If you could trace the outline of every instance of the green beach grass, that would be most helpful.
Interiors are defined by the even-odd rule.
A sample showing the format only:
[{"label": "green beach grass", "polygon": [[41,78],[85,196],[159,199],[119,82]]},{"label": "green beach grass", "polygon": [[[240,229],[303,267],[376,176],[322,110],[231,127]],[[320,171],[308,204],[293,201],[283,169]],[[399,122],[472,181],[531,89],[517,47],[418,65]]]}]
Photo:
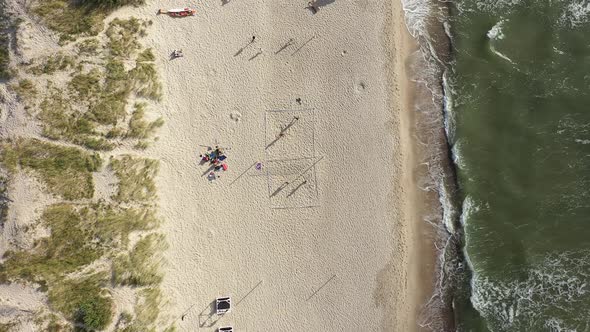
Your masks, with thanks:
[{"label": "green beach grass", "polygon": [[110,23],[105,33],[108,39],[108,43],[107,46],[111,57],[129,58],[141,48],[141,45],[138,38],[146,36],[146,30],[144,29],[152,23],[149,21],[143,21],[135,18],[131,18],[126,20],[116,18]]},{"label": "green beach grass", "polygon": [[[33,249],[25,251],[9,251],[3,257],[5,261],[0,267],[0,282],[27,281],[34,282],[40,285],[40,290],[49,290],[49,304],[70,320],[99,330],[105,322],[111,321],[110,302],[108,296],[104,296],[110,285],[150,286],[157,287],[162,277],[158,270],[161,260],[161,251],[167,247],[164,238],[161,234],[150,234],[142,238],[128,251],[129,233],[155,229],[159,223],[151,209],[125,209],[110,205],[100,204],[76,205],[62,203],[49,206],[44,212],[39,226],[50,230],[50,235],[36,241]],[[73,279],[68,277],[71,273],[84,271],[98,259],[113,257],[113,272],[87,273]]]},{"label": "green beach grass", "polygon": [[71,99],[65,97],[62,91],[55,88],[50,93],[39,105],[39,111],[37,116],[42,122],[42,132],[44,136],[53,140],[63,140],[86,147],[93,150],[112,150],[114,147],[113,143],[107,141],[97,129],[97,124],[85,113],[78,112],[73,109],[71,103]]},{"label": "green beach grass", "polygon": [[93,234],[95,239],[105,247],[117,249],[126,250],[129,242],[129,236],[132,232],[154,230],[159,224],[159,220],[156,218],[154,209],[144,207],[138,208],[121,208],[114,205],[96,204],[92,204],[86,208],[83,212],[92,225]]},{"label": "green beach grass", "polygon": [[162,126],[164,122],[161,117],[152,122],[145,121],[145,113],[146,103],[136,103],[134,106],[134,110],[128,124],[129,129],[125,137],[138,139],[143,140],[150,138],[155,134],[156,130]]},{"label": "green beach grass", "polygon": [[142,0],[95,0],[75,2],[64,0],[43,0],[35,3],[32,8],[32,12],[41,18],[46,26],[59,33],[61,42],[64,43],[76,40],[76,38],[88,36],[95,36],[103,30],[105,17],[116,8],[127,5],[140,5],[145,2]]},{"label": "green beach grass", "polygon": [[[131,18],[129,19],[116,19],[109,23],[105,33],[107,37],[103,44],[98,38],[88,38],[78,43],[74,49],[78,51],[79,56],[92,55],[101,50],[106,54],[101,62],[78,63],[73,56],[60,53],[36,60],[24,70],[33,75],[52,75],[58,72],[66,71],[70,73],[70,78],[65,86],[58,86],[51,82],[41,94],[31,79],[23,79],[11,86],[29,108],[34,108],[34,112],[42,124],[43,135],[53,140],[62,140],[94,150],[103,151],[111,150],[123,139],[136,139],[136,149],[144,149],[149,145],[147,140],[164,121],[160,119],[150,123],[144,119],[146,104],[138,101],[131,111],[128,102],[132,96],[160,101],[162,93],[162,87],[154,63],[155,57],[151,49],[142,49],[138,39],[146,34],[145,29],[151,22]],[[134,67],[126,69],[125,62],[134,61]]]},{"label": "green beach grass", "polygon": [[[154,230],[159,224],[154,211],[147,208],[122,208],[111,205],[96,203],[84,205],[74,205],[67,203],[61,203],[48,206],[42,215],[39,226],[50,230],[50,235],[38,240],[31,251],[10,251],[5,256],[5,262],[1,269],[4,280],[22,280],[52,282],[59,279],[62,275],[73,272],[91,263],[104,255],[127,250],[130,232]],[[151,249],[162,248],[160,239],[152,238],[148,236],[145,244],[137,247],[137,251],[129,257],[137,257],[142,254],[153,255],[148,253]],[[138,271],[135,275],[142,275]]]},{"label": "green beach grass", "polygon": [[16,323],[1,323],[0,326],[0,332],[10,332],[14,330],[15,327],[16,329]]},{"label": "green beach grass", "polygon": [[11,17],[5,13],[4,5],[0,4],[0,80],[7,80],[11,78],[12,74],[10,68],[10,58],[9,47],[10,47],[8,31],[12,23],[11,21]]},{"label": "green beach grass", "polygon": [[77,50],[79,55],[84,56],[93,56],[98,55],[99,50],[100,46],[100,41],[96,38],[89,38],[81,41],[77,43]]},{"label": "green beach grass", "polygon": [[114,282],[118,285],[141,286],[151,286],[159,284],[162,280],[162,276],[158,270],[162,258],[160,253],[167,248],[163,235],[159,234],[150,234],[138,241],[130,252],[126,254],[121,254],[114,259],[113,270]]},{"label": "green beach grass", "polygon": [[62,281],[50,289],[48,296],[51,307],[61,312],[68,320],[72,321],[79,326],[80,331],[89,331],[102,330],[108,326],[112,319],[113,311],[113,302],[107,291],[109,279],[105,273],[98,273],[82,278]]},{"label": "green beach grass", "polygon": [[4,256],[6,260],[2,267],[2,280],[24,280],[52,284],[59,281],[65,275],[75,271],[101,257],[104,251],[99,244],[93,241],[92,232],[89,226],[76,209],[71,204],[57,204],[47,208],[42,216],[41,226],[50,230],[51,234],[47,237],[39,239],[32,250],[24,251],[10,252]]},{"label": "green beach grass", "polygon": [[21,101],[25,102],[25,105],[30,107],[31,103],[33,103],[38,93],[37,89],[32,81],[28,79],[22,79],[17,82],[9,86],[12,90],[16,92]]},{"label": "green beach grass", "polygon": [[[163,235],[154,232],[160,225],[154,203],[156,192],[154,177],[158,170],[158,161],[127,154],[112,158],[108,165],[118,179],[117,192],[111,199],[101,200],[94,198],[94,174],[104,166],[100,151],[111,150],[126,140],[134,144],[137,149],[145,148],[163,122],[162,117],[148,122],[146,98],[159,102],[163,90],[154,63],[156,58],[152,50],[143,48],[140,42],[151,22],[135,19],[115,19],[105,27],[104,17],[120,6],[142,4],[144,0],[92,0],[81,2],[61,0],[39,0],[32,3],[29,9],[49,28],[57,32],[62,45],[72,42],[72,46],[52,55],[35,59],[28,65],[19,65],[14,71],[22,78],[10,81],[10,87],[41,125],[42,135],[51,141],[31,138],[0,142],[0,164],[9,174],[8,182],[18,172],[24,172],[39,181],[59,202],[45,207],[39,218],[20,230],[35,239],[28,250],[13,248],[5,252],[0,269],[0,283],[34,283],[39,291],[46,292],[49,311],[35,317],[38,327],[50,331],[103,331],[115,318],[113,288],[125,286],[132,287],[137,296],[133,313],[120,314],[117,331],[156,331],[160,311],[165,302],[159,287],[162,277],[159,267],[162,263],[162,252],[167,246]],[[0,79],[8,69],[8,51],[4,54],[0,35]],[[12,326],[3,324],[0,329],[10,330]],[[139,236],[138,242],[131,241],[132,236]]]},{"label": "green beach grass", "polygon": [[9,69],[10,59],[8,48],[8,39],[5,35],[0,35],[0,79],[4,80],[10,78],[11,74]]},{"label": "green beach grass", "polygon": [[59,71],[66,71],[73,68],[76,64],[75,59],[71,56],[60,53],[56,54],[52,55],[38,59],[36,59],[36,64],[32,65],[27,68],[27,72],[36,75],[43,75],[41,74],[49,75],[53,74]]},{"label": "green beach grass", "polygon": [[152,331],[155,323],[159,315],[160,309],[165,303],[160,289],[155,287],[143,288],[139,293],[139,299],[135,306],[136,315],[135,320],[130,326],[134,329],[131,331]]},{"label": "green beach grass", "polygon": [[92,175],[101,165],[102,161],[98,154],[92,154],[77,148],[60,146],[34,139],[23,139],[3,144],[0,156],[0,161],[9,171],[14,172],[19,169],[30,170],[35,177],[47,186],[48,191],[69,200],[93,198],[94,188]]},{"label": "green beach grass", "polygon": [[145,202],[154,199],[156,194],[156,189],[154,181],[154,177],[158,170],[158,161],[150,159],[138,157],[134,157],[130,155],[124,155],[120,157],[111,159],[109,165],[119,180],[117,192],[112,198],[118,202]]}]

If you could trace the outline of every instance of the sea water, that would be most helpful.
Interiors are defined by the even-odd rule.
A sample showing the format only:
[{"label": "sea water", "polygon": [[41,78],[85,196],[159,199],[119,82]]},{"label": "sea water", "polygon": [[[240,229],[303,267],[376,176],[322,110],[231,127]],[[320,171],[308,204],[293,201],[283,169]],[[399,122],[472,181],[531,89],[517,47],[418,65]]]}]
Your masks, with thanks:
[{"label": "sea water", "polygon": [[449,140],[457,173],[464,259],[470,271],[468,281],[464,285],[465,301],[454,303],[458,331],[590,331],[590,0],[455,0],[450,4],[449,29],[452,45],[451,60],[447,65],[446,92],[452,99],[452,111],[447,112]]}]

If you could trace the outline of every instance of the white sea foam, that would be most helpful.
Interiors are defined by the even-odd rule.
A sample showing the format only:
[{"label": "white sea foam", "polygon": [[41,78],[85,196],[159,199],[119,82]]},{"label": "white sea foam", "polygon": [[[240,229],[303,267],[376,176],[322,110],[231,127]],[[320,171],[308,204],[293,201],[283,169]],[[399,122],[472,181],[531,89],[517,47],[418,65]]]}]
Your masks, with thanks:
[{"label": "white sea foam", "polygon": [[[442,92],[443,122],[446,138],[449,143],[454,141],[455,116],[453,111],[454,107],[453,97],[455,93],[452,88],[452,85],[449,81],[449,73],[446,69],[442,74]],[[456,187],[443,184],[442,183],[440,187],[443,194],[441,197],[441,201],[443,208],[443,222],[445,226],[452,234],[456,234],[457,230],[455,226],[455,219],[457,216],[457,212],[455,208],[453,198],[447,191],[450,187],[454,188]],[[450,27],[449,28],[448,23],[445,27],[445,32],[448,36]],[[452,158],[455,159],[455,154],[451,151]],[[444,180],[449,178],[443,177]]]},{"label": "white sea foam", "polygon": [[[440,15],[444,12],[437,9],[438,4],[431,0],[402,0],[403,8],[405,13],[406,25],[409,31],[420,43],[420,52],[416,53],[409,62],[414,81],[421,92],[423,97],[427,95],[431,96],[431,102],[420,101],[415,107],[419,110],[421,123],[418,124],[423,132],[423,144],[429,147],[429,155],[427,159],[430,186],[436,189],[442,210],[442,223],[450,234],[454,234],[456,230],[454,225],[457,212],[453,205],[455,183],[453,177],[449,175],[444,164],[448,152],[446,142],[441,141],[440,132],[441,126],[448,128],[445,124],[447,117],[447,110],[451,108],[452,102],[449,95],[445,93],[441,87],[440,80],[443,75],[442,66],[442,61],[435,50],[435,44],[439,40],[433,40],[430,34],[429,25],[433,19],[438,19],[442,24],[446,19]],[[441,122],[440,109],[441,103],[445,109],[445,117]]]},{"label": "white sea foam", "polygon": [[462,214],[460,219],[462,227],[466,227],[467,222],[472,215],[480,210],[480,205],[475,203],[471,197],[472,196],[467,196],[464,200],[462,206]]},{"label": "white sea foam", "polygon": [[[476,212],[480,211],[480,205],[476,204],[471,197],[472,196],[467,196],[464,200],[462,204],[462,213],[460,217],[460,222],[464,230],[471,216]],[[470,270],[475,277],[476,272],[473,265],[468,252],[466,249],[471,240],[470,233],[464,232],[464,237],[465,245],[462,250],[465,262]],[[472,278],[471,283],[471,288],[475,287],[474,282],[474,278]]]},{"label": "white sea foam", "polygon": [[[590,328],[590,308],[587,304],[590,294],[590,252],[562,253],[551,254],[544,257],[529,258],[529,262],[539,263],[519,271],[506,271],[520,275],[519,277],[503,282],[494,277],[487,278],[483,269],[477,267],[485,263],[480,256],[472,257],[464,250],[464,258],[472,273],[471,285],[472,295],[471,300],[474,308],[479,311],[492,331],[546,331],[555,332],[585,331]],[[513,59],[497,50],[503,50],[501,41],[511,37],[506,28],[506,20],[500,20],[486,34],[490,44],[490,49],[494,54],[514,65]],[[575,25],[590,19],[590,0],[547,0],[554,2],[562,1],[568,3],[565,17]],[[485,202],[476,202],[468,195],[462,205],[461,226],[469,228],[469,223],[474,214],[481,209],[489,208]],[[513,6],[522,5],[520,0],[479,0],[476,9],[491,12],[509,9]],[[560,120],[558,130],[566,134],[575,128],[578,137],[586,138],[586,129],[590,136],[590,124],[567,118]],[[454,99],[448,97],[451,86],[443,76],[443,84],[445,91],[445,114],[448,119],[453,119],[453,103],[461,104],[463,98],[471,98],[476,96],[458,96]],[[465,166],[461,156],[461,140],[455,142],[452,152],[455,164],[462,170]],[[577,325],[567,325],[573,322],[558,315],[565,311],[578,313]],[[445,128],[448,137],[453,137],[454,124],[445,119]],[[465,243],[470,244],[483,239],[470,238],[471,233],[465,232],[464,237]],[[468,0],[458,2],[459,10],[467,10],[474,3],[466,4]],[[590,144],[590,140],[576,139],[577,144]],[[472,262],[471,257],[480,259]]]},{"label": "white sea foam", "polygon": [[567,6],[565,6],[563,13],[560,18],[560,24],[568,26],[574,28],[584,23],[588,23],[590,19],[590,1],[586,0],[567,0]]},{"label": "white sea foam", "polygon": [[577,330],[578,329],[565,327],[565,323],[561,320],[559,319],[553,318],[548,320],[545,322],[545,326],[549,332],[577,332]]},{"label": "white sea foam", "polygon": [[[582,24],[590,22],[590,0],[549,0],[550,2],[559,3],[560,6],[563,6],[562,13],[558,19],[557,24],[574,28]],[[497,12],[507,10],[514,6],[521,5],[522,0],[480,0],[476,2],[476,7],[478,11],[487,12]]]},{"label": "white sea foam", "polygon": [[504,39],[504,35],[502,29],[505,20],[501,20],[492,27],[487,33],[487,37],[492,40],[499,40]]},{"label": "white sea foam", "polygon": [[555,47],[553,47],[553,49],[556,53],[560,55],[564,55],[565,53],[557,48]]},{"label": "white sea foam", "polygon": [[449,71],[445,70],[442,76],[443,83],[444,97],[443,101],[444,119],[444,124],[445,132],[449,142],[453,142],[455,139],[455,124],[454,101],[454,97],[456,94],[453,89],[453,85],[450,81],[449,75]]},{"label": "white sea foam", "polygon": [[590,138],[590,123],[584,121],[582,117],[577,115],[571,114],[567,114],[561,118],[558,122],[558,128],[557,133],[566,137],[571,137],[575,135],[583,135]]},{"label": "white sea foam", "polygon": [[533,258],[529,261],[541,261],[538,265],[520,273],[524,278],[516,278],[508,282],[500,282],[495,279],[489,279],[479,273],[474,273],[472,281],[472,304],[486,319],[493,326],[492,330],[513,331],[528,330],[535,331],[550,327],[550,331],[569,331],[568,327],[564,327],[559,316],[553,316],[549,313],[572,312],[577,312],[577,323],[584,324],[590,315],[590,309],[587,305],[589,292],[588,285],[590,278],[590,251],[551,254],[537,259]]},{"label": "white sea foam", "polygon": [[480,11],[498,11],[496,10],[504,9],[517,5],[521,3],[521,0],[481,0],[477,2],[477,9]]},{"label": "white sea foam", "polygon": [[498,56],[506,60],[512,64],[515,64],[514,61],[507,56],[496,50],[494,46],[491,43],[490,47],[491,51]]},{"label": "white sea foam", "polygon": [[455,143],[452,148],[453,161],[456,166],[460,169],[464,170],[466,169],[466,165],[464,162],[462,155],[462,147],[463,143],[461,139],[457,139]]},{"label": "white sea foam", "polygon": [[428,29],[427,23],[430,18],[432,14],[432,8],[430,0],[402,0],[402,4],[405,15],[406,21],[406,25],[410,33],[413,37],[426,36],[428,32],[427,27]]},{"label": "white sea foam", "polygon": [[[449,292],[453,288],[457,268],[461,265],[458,261],[457,244],[460,234],[456,228],[458,213],[455,203],[457,191],[453,169],[450,165],[447,141],[440,130],[444,127],[448,136],[451,132],[446,129],[452,128],[452,97],[448,86],[441,85],[441,76],[445,81],[444,68],[447,54],[438,54],[437,50],[445,51],[439,44],[439,38],[444,38],[443,31],[429,31],[435,19],[442,24],[448,37],[450,28],[446,22],[444,3],[432,0],[402,0],[407,29],[419,42],[420,50],[410,57],[409,64],[412,80],[415,84],[417,97],[414,105],[418,130],[417,135],[420,142],[425,148],[421,164],[427,166],[427,173],[420,187],[436,193],[440,203],[432,213],[433,218],[425,220],[435,227],[437,234],[435,245],[439,250],[439,260],[437,264],[438,282],[430,300],[421,314],[419,324],[433,331],[448,330],[446,315],[451,304]],[[441,116],[441,105],[443,109],[444,116]]]},{"label": "white sea foam", "polygon": [[449,185],[444,182],[449,179],[446,177],[441,177],[439,188],[439,199],[440,203],[443,208],[443,216],[442,221],[448,231],[452,234],[456,234],[455,219],[456,213],[452,198],[452,197],[447,189]]},{"label": "white sea foam", "polygon": [[490,48],[493,53],[502,58],[513,64],[514,64],[514,61],[509,58],[509,57],[498,51],[497,50],[495,46],[496,41],[501,40],[505,38],[502,28],[505,21],[503,20],[502,20],[497,23],[487,32],[487,36],[490,41]]}]

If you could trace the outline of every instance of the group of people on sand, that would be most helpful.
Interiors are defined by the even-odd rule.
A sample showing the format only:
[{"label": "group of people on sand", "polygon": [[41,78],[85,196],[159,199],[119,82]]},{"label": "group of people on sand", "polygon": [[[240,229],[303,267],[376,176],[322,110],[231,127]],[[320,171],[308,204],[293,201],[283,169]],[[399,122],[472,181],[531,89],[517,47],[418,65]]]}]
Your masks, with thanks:
[{"label": "group of people on sand", "polygon": [[199,155],[201,159],[201,164],[206,164],[207,162],[210,166],[211,171],[208,176],[209,180],[215,180],[218,176],[215,172],[221,171],[225,171],[229,168],[225,161],[227,157],[224,152],[223,149],[216,145],[214,149],[210,148],[204,153]]}]

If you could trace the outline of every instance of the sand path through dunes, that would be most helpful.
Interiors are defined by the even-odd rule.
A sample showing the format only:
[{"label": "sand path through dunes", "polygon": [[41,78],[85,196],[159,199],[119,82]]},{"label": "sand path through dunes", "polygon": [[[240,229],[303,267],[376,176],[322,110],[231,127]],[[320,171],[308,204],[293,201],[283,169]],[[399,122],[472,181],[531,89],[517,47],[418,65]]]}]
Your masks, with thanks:
[{"label": "sand path through dunes", "polygon": [[[165,99],[161,105],[166,122],[151,153],[162,161],[158,181],[161,211],[165,221],[164,228],[169,244],[163,289],[172,302],[171,315],[178,317],[177,326],[180,331],[214,331],[218,326],[231,325],[238,331],[364,331],[391,330],[408,331],[407,317],[399,317],[381,302],[383,272],[390,291],[400,296],[387,302],[404,305],[407,253],[401,214],[402,207],[400,181],[403,151],[399,143],[399,121],[389,101],[392,91],[388,83],[388,65],[383,35],[390,4],[382,1],[328,1],[315,16],[305,9],[306,1],[255,1],[233,0],[225,4],[213,1],[199,1],[197,16],[179,19],[152,15],[161,7],[184,7],[185,2],[174,0],[165,3],[150,1],[142,13],[155,21],[146,43],[154,48],[165,87]],[[203,175],[207,167],[198,165],[198,152],[216,143],[227,148],[230,169],[213,183]],[[212,313],[211,301],[221,295],[232,295],[234,309],[220,318]],[[171,61],[167,56],[174,49],[183,49],[185,56]],[[265,165],[260,172],[251,167],[257,160]],[[396,327],[386,326],[393,318],[399,323]],[[284,135],[267,147],[292,122]]]}]

